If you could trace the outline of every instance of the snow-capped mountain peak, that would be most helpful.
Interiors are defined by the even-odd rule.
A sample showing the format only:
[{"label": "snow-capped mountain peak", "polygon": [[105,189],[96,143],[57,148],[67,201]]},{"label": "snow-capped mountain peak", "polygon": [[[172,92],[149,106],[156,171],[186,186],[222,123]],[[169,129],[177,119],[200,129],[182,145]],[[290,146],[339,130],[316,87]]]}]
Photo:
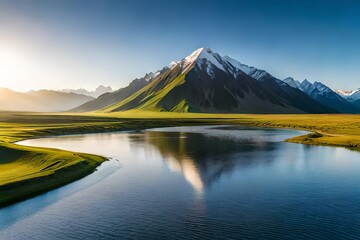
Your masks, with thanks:
[{"label": "snow-capped mountain peak", "polygon": [[301,83],[297,80],[295,80],[295,79],[291,77],[286,77],[288,78],[283,79],[283,82],[287,83],[290,86],[294,88],[300,89],[300,87]]},{"label": "snow-capped mountain peak", "polygon": [[341,96],[347,100],[351,102],[355,101],[360,100],[360,88],[356,90],[337,90],[336,92]]},{"label": "snow-capped mountain peak", "polygon": [[179,63],[181,62],[178,61],[173,61],[169,63],[168,68],[172,69]]},{"label": "snow-capped mountain peak", "polygon": [[310,92],[313,84],[311,83],[306,79],[305,79],[301,82],[300,86],[300,89],[305,92]]},{"label": "snow-capped mountain peak", "polygon": [[255,67],[250,67],[247,65],[243,64],[232,58],[226,55],[222,57],[224,58],[223,59],[228,62],[235,67],[239,69],[245,73],[249,75],[251,73],[257,70]]},{"label": "snow-capped mountain peak", "polygon": [[219,54],[212,52],[212,50],[208,48],[200,48],[196,50],[191,54],[183,59],[180,63],[183,69],[183,71],[185,71],[196,62],[196,64],[200,67],[202,67],[202,63],[210,63],[215,66],[219,69],[223,71],[226,71],[223,66],[223,62]]},{"label": "snow-capped mountain peak", "polygon": [[207,71],[209,75],[213,76],[213,72],[212,68],[214,67],[225,72],[230,73],[235,76],[238,74],[244,73],[258,80],[267,75],[271,76],[270,74],[263,70],[243,64],[228,56],[221,57],[218,53],[213,52],[210,48],[199,48],[191,54],[180,61],[180,65],[185,73],[188,69],[196,63],[199,68]]},{"label": "snow-capped mountain peak", "polygon": [[336,90],[336,94],[337,93],[341,96],[345,98],[346,98],[352,94],[354,93],[354,91],[342,90]]},{"label": "snow-capped mountain peak", "polygon": [[356,90],[351,92],[351,94],[347,96],[347,99],[350,101],[355,101],[360,100],[360,89],[358,89]]},{"label": "snow-capped mountain peak", "polygon": [[250,66],[243,64],[232,58],[226,55],[221,58],[226,61],[236,68],[258,80],[267,74],[268,74],[266,71]]}]

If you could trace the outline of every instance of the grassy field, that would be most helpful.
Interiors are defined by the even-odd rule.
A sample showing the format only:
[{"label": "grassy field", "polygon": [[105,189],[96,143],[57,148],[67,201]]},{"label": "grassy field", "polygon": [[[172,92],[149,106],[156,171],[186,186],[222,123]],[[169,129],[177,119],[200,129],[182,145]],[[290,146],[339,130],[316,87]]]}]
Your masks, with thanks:
[{"label": "grassy field", "polygon": [[[306,144],[319,145],[338,146],[350,148],[356,150],[360,150],[360,115],[352,114],[220,114],[205,114],[183,113],[159,113],[149,112],[133,111],[131,112],[121,112],[110,114],[114,117],[125,119],[130,116],[135,119],[177,119],[182,120],[189,119],[201,121],[205,123],[234,124],[240,124],[250,126],[277,128],[285,128],[312,131],[313,133],[303,136],[295,137],[286,141]],[[105,115],[99,114],[95,115],[100,117]]]},{"label": "grassy field", "polygon": [[251,126],[298,129],[310,131],[314,133],[293,138],[287,141],[307,144],[339,146],[360,150],[360,115],[277,115],[215,114],[168,113],[131,111],[108,114],[104,113],[75,114],[42,114],[7,112],[0,112],[0,207],[25,199],[66,184],[89,174],[94,171],[96,167],[107,159],[89,154],[68,152],[60,150],[19,146],[15,142],[26,139],[48,136],[128,130],[137,130],[155,127],[189,125],[218,124],[239,124]]},{"label": "grassy field", "polygon": [[20,146],[14,143],[21,140],[49,136],[69,134],[94,133],[128,130],[137,130],[154,127],[204,124],[202,120],[184,119],[180,121],[176,120],[160,119],[122,119],[110,116],[79,116],[59,114],[50,115],[46,114],[19,113],[11,112],[0,112],[0,207],[8,205],[42,193],[81,178],[93,172],[99,164],[106,160],[104,157],[96,156],[90,154],[78,153],[53,149]]}]

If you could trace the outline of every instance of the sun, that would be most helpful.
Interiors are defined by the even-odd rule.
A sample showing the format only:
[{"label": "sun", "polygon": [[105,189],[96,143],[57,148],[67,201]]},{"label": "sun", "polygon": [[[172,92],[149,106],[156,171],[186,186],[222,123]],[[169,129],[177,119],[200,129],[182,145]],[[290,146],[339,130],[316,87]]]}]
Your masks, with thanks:
[{"label": "sun", "polygon": [[30,69],[29,63],[24,55],[20,50],[13,47],[5,46],[0,46],[0,87],[14,88],[18,89],[22,87],[21,85],[25,84],[26,79],[25,78],[26,73]]},{"label": "sun", "polygon": [[0,48],[0,78],[2,83],[4,83],[4,81],[8,81],[18,74],[20,66],[22,61],[21,57],[17,52],[17,51],[11,48],[7,47],[3,48]]}]

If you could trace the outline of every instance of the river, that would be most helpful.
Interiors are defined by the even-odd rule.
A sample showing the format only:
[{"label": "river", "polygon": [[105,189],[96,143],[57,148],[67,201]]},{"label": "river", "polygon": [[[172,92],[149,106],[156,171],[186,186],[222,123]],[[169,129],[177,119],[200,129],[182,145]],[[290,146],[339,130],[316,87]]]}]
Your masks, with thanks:
[{"label": "river", "polygon": [[78,181],[36,197],[0,210],[0,239],[17,239],[200,239],[351,239],[360,238],[360,153],[342,148],[303,145],[283,142],[288,138],[306,133],[293,130],[252,128],[237,126],[195,126],[154,129],[138,132],[123,132],[66,136],[28,140],[18,143],[24,145],[49,147],[103,155],[112,159],[100,166],[96,172]]}]

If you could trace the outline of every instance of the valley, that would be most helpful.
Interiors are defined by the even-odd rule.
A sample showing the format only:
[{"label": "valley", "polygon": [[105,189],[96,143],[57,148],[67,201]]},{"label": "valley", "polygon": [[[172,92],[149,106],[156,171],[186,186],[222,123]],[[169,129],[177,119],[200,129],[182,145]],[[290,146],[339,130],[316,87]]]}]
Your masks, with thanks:
[{"label": "valley", "polygon": [[[17,146],[15,142],[27,139],[61,135],[123,131],[134,131],[158,127],[213,125],[225,124],[274,128],[281,128],[305,130],[316,133],[296,137],[286,140],[290,142],[315,145],[323,145],[343,147],[360,151],[360,115],[317,115],[295,114],[276,115],[242,114],[211,114],[156,112],[129,111],[129,112],[86,114],[47,114],[12,112],[1,112],[0,117],[0,147],[3,158],[1,159],[0,188],[1,196],[0,205],[4,206],[33,196],[73,181],[91,173],[106,159],[102,157],[84,153],[76,153],[60,150],[32,147]],[[50,176],[51,182],[47,180]]]},{"label": "valley", "polygon": [[[12,110],[19,108],[33,109],[29,112],[4,111],[0,113],[0,143],[2,159],[0,166],[0,206],[11,204],[79,179],[93,172],[106,158],[89,154],[42,148],[19,146],[15,142],[27,139],[64,135],[127,131],[136,131],[153,128],[165,127],[211,125],[226,124],[270,128],[284,128],[311,131],[307,135],[293,137],[285,141],[305,144],[335,146],[360,150],[360,116],[353,113],[358,113],[356,92],[347,96],[338,94],[320,82],[311,83],[306,80],[302,82],[289,78],[279,80],[266,71],[245,65],[228,56],[221,56],[208,48],[199,48],[181,60],[172,62],[158,71],[147,73],[144,77],[135,79],[127,86],[114,91],[110,88],[99,86],[98,91],[111,91],[102,94],[96,98],[79,94],[66,89],[62,92],[45,90],[19,93],[6,89],[0,89],[0,97],[4,99],[8,98],[17,104]],[[77,92],[96,94],[79,88]]]},{"label": "valley", "polygon": [[48,1],[0,0],[0,239],[12,240],[155,239],[175,240],[282,239],[360,239],[359,217],[360,213],[360,157],[360,44],[360,1],[348,0],[338,1],[235,0],[184,0],[180,1],[150,0],[54,0]]}]

